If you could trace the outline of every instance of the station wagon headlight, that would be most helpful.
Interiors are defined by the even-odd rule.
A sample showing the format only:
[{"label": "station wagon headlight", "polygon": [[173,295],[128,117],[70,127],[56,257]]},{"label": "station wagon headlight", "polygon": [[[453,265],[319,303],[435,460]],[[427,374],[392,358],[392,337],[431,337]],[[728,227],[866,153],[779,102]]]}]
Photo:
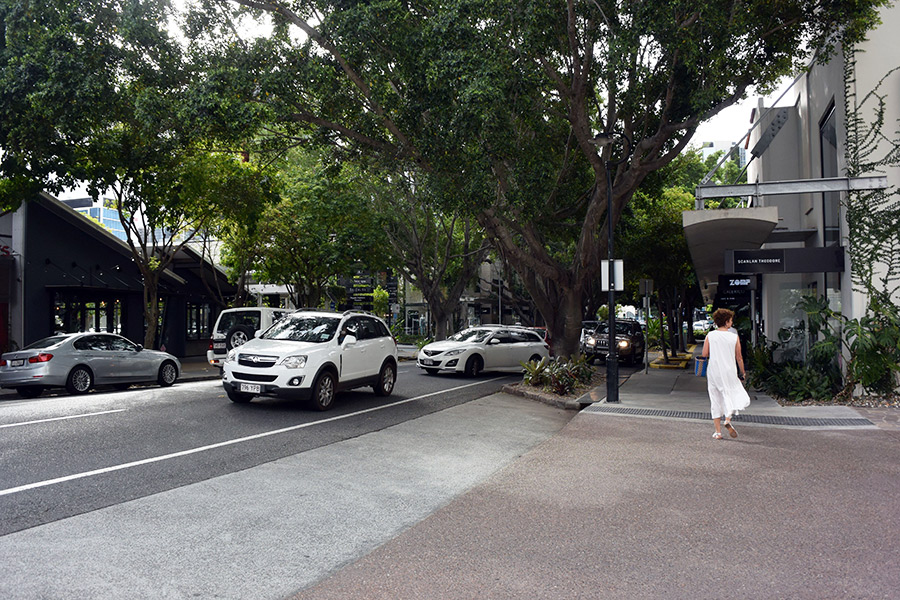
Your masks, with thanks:
[{"label": "station wagon headlight", "polygon": [[302,355],[298,356],[290,356],[286,357],[281,361],[281,365],[289,369],[296,369],[305,368],[307,361],[307,357]]}]

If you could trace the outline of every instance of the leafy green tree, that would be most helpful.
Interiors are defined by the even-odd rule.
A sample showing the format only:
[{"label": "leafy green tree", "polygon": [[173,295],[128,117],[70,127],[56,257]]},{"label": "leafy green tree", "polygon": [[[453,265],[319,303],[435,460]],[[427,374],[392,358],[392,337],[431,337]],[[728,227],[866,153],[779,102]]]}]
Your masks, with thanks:
[{"label": "leafy green tree", "polygon": [[[860,39],[875,22],[884,0],[856,2],[811,2],[792,0],[776,3],[712,2],[673,3],[569,0],[550,4],[533,0],[451,0],[439,3],[378,1],[359,3],[323,0],[290,4],[272,0],[235,0],[240,5],[269,12],[277,23],[275,35],[243,54],[255,85],[253,100],[266,103],[284,127],[305,125],[304,130],[346,149],[387,162],[407,162],[429,174],[432,184],[454,192],[451,196],[471,211],[521,277],[565,354],[576,352],[585,286],[596,278],[606,245],[604,219],[616,222],[644,179],[686,148],[698,124],[744,97],[751,85],[766,90],[813,51],[826,58],[835,43]],[[630,137],[630,154],[625,161],[594,144],[597,131],[617,131]],[[612,197],[606,198],[606,167],[615,170]],[[291,27],[303,33],[291,39]]]},{"label": "leafy green tree", "polygon": [[386,239],[391,248],[392,262],[404,276],[422,292],[435,323],[434,337],[438,340],[446,338],[452,317],[459,305],[459,300],[467,286],[471,285],[490,248],[483,231],[473,219],[441,208],[440,203],[429,195],[429,189],[418,186],[411,172],[371,189],[375,209],[379,214]]},{"label": "leafy green tree", "polygon": [[4,182],[0,187],[0,206],[11,210],[29,196],[23,194],[41,188],[54,192],[83,181],[92,196],[111,195],[127,235],[127,242],[144,282],[145,347],[155,346],[159,310],[159,279],[180,248],[203,230],[214,216],[235,209],[233,188],[242,186],[249,170],[235,168],[235,153],[214,153],[209,143],[211,129],[202,118],[190,92],[196,73],[180,42],[169,33],[170,5],[166,0],[60,0],[56,2],[4,3],[0,8],[0,169]]},{"label": "leafy green tree", "polygon": [[212,281],[203,280],[208,292],[223,308],[229,305],[243,306],[249,297],[248,289],[252,271],[260,256],[259,226],[265,211],[280,199],[281,181],[274,169],[257,165],[248,161],[238,161],[231,159],[212,166],[211,175],[218,174],[221,181],[215,198],[209,199],[209,206],[214,208],[212,216],[197,233],[202,254],[211,264],[219,263],[226,267],[230,279],[237,284],[237,290],[233,298],[226,295],[221,288],[217,278]]},{"label": "leafy green tree", "polygon": [[318,153],[296,151],[289,154],[280,166],[284,189],[283,198],[266,210],[259,225],[256,275],[259,280],[287,286],[292,302],[297,306],[318,306],[330,282],[340,275],[352,275],[357,269],[378,270],[386,265],[386,251],[376,215],[372,213],[362,185],[353,179],[359,173],[350,167],[327,167]]}]

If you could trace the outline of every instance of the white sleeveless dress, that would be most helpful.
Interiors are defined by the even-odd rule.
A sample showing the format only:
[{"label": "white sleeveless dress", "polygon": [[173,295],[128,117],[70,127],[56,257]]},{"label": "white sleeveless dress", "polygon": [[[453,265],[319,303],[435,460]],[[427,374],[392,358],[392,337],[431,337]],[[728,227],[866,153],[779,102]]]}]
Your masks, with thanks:
[{"label": "white sleeveless dress", "polygon": [[749,406],[750,400],[749,396],[738,376],[736,360],[736,344],[739,343],[737,334],[727,331],[713,330],[707,334],[706,338],[709,342],[709,360],[707,371],[708,392],[710,397],[712,418],[730,417],[738,411],[745,409]]}]

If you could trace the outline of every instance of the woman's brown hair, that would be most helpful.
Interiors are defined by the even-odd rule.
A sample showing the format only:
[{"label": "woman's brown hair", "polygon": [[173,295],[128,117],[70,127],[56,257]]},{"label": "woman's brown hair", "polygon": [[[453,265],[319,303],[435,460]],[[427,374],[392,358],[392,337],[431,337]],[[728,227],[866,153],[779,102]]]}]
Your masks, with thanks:
[{"label": "woman's brown hair", "polygon": [[734,312],[728,309],[720,308],[714,312],[712,317],[717,327],[723,327],[727,323],[729,319],[733,319],[734,315]]}]

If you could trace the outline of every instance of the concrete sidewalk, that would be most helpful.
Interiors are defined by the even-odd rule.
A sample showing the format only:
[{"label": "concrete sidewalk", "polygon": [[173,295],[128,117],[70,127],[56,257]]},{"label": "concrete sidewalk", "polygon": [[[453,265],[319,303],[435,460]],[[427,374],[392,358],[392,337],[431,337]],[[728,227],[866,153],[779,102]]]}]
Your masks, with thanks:
[{"label": "concrete sidewalk", "polygon": [[[710,411],[706,378],[696,376],[689,370],[652,369],[647,372],[640,371],[630,376],[620,388],[619,404],[596,403],[585,409],[589,412],[600,412],[641,416],[710,421]],[[751,405],[733,420],[735,424],[826,429],[831,428],[876,428],[875,424],[851,406],[783,406],[763,393],[750,391]]]}]

